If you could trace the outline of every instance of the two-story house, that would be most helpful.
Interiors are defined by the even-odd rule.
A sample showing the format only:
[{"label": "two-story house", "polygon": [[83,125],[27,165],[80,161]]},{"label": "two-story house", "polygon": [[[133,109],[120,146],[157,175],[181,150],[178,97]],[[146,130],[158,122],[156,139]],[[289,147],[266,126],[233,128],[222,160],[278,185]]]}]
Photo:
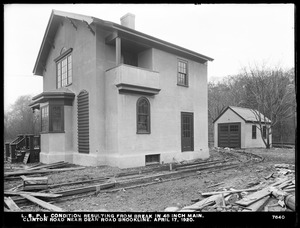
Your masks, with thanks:
[{"label": "two-story house", "polygon": [[34,75],[39,75],[43,77],[43,93],[34,97],[31,107],[40,110],[41,120],[41,145],[40,162],[47,163],[62,161],[89,166],[108,165],[122,168],[141,166],[154,163],[163,163],[209,157],[208,145],[207,88],[207,62],[214,59],[134,30],[136,16],[128,14],[121,18],[121,25],[93,17],[53,10],[48,23],[33,71]]}]

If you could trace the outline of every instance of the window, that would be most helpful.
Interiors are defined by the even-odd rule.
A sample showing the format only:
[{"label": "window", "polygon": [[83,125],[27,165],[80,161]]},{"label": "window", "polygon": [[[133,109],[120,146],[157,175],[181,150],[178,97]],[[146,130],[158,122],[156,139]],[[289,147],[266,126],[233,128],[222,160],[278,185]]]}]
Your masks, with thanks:
[{"label": "window", "polygon": [[252,125],[252,139],[256,139],[256,125]]},{"label": "window", "polygon": [[263,126],[263,138],[266,139],[266,126]]},{"label": "window", "polygon": [[42,107],[41,110],[41,131],[43,132],[47,132],[49,128],[49,106],[44,106],[46,107]]},{"label": "window", "polygon": [[177,84],[180,85],[188,86],[188,75],[187,62],[182,60],[178,60],[178,69]]},{"label": "window", "polygon": [[63,105],[49,105],[41,108],[41,131],[44,132],[63,132],[64,130],[64,119],[63,114],[64,116],[63,109]]},{"label": "window", "polygon": [[140,134],[146,133],[150,133],[150,104],[148,100],[146,98],[142,97],[143,98],[139,98],[137,102],[137,133],[142,133]]},{"label": "window", "polygon": [[153,155],[146,155],[145,158],[145,164],[148,165],[155,164],[159,164],[160,162],[160,154],[155,154]]},{"label": "window", "polygon": [[72,82],[72,57],[71,53],[72,49],[70,49],[63,54],[57,59],[56,58],[57,80],[57,88],[60,88],[71,84]]}]

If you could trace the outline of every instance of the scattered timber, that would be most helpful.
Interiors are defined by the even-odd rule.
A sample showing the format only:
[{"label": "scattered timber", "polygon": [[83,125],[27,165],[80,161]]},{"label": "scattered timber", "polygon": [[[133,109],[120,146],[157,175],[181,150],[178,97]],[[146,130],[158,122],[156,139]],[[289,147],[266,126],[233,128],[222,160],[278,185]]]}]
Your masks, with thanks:
[{"label": "scattered timber", "polygon": [[66,168],[56,169],[40,170],[35,170],[29,171],[31,170],[18,171],[14,172],[4,173],[4,177],[16,176],[25,175],[37,174],[44,173],[56,172],[60,172],[76,170],[85,169],[85,167],[75,167],[71,168]]},{"label": "scattered timber", "polygon": [[[205,207],[210,205],[214,204],[216,200],[217,200],[221,197],[223,197],[220,194],[218,195],[213,195],[200,201],[195,203],[195,204],[188,206],[182,208],[179,212],[185,212],[187,209],[188,211],[193,210],[191,211],[195,210],[196,207],[198,211],[199,210],[200,210]],[[228,193],[224,193],[224,197],[230,194]]]},{"label": "scattered timber", "polygon": [[30,195],[38,197],[53,198],[60,197],[63,195],[61,194],[50,193],[34,192],[18,191],[19,192],[5,191],[4,190],[4,195],[19,195],[23,194]]},{"label": "scattered timber", "polygon": [[4,201],[8,208],[12,211],[21,211],[21,210],[16,204],[10,197],[4,197]]},{"label": "scattered timber", "polygon": [[221,191],[215,192],[211,192],[201,193],[202,196],[208,196],[220,194],[227,193],[234,193],[245,192],[252,191],[256,191],[260,188],[250,188],[248,189],[233,190]]},{"label": "scattered timber", "polygon": [[70,164],[68,163],[66,163],[62,161],[60,162],[59,162],[48,164],[37,166],[35,167],[31,167],[26,170],[36,170],[46,168],[52,168],[56,167],[57,168],[59,166],[65,166]]},{"label": "scattered timber", "polygon": [[42,207],[51,211],[63,212],[64,210],[61,208],[44,201],[34,197],[34,196],[26,194],[21,194],[21,196],[30,201],[37,204]]},{"label": "scattered timber", "polygon": [[101,190],[113,187],[115,186],[115,185],[114,181],[113,183],[108,183],[97,185],[89,186],[73,189],[57,192],[54,194],[61,194],[63,196],[68,196],[72,195],[81,194],[93,191],[96,191],[94,192]]},{"label": "scattered timber", "polygon": [[251,211],[261,211],[268,202],[270,198],[270,196],[267,196],[263,198],[254,203],[247,207],[249,209],[251,209]]}]

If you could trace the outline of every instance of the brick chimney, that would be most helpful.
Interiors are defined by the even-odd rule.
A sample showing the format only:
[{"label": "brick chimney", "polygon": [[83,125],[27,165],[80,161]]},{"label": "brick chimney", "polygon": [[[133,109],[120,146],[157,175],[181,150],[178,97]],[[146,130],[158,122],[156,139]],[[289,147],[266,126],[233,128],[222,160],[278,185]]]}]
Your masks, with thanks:
[{"label": "brick chimney", "polygon": [[130,13],[127,13],[127,14],[120,18],[121,24],[123,26],[133,29],[135,29],[135,15]]}]

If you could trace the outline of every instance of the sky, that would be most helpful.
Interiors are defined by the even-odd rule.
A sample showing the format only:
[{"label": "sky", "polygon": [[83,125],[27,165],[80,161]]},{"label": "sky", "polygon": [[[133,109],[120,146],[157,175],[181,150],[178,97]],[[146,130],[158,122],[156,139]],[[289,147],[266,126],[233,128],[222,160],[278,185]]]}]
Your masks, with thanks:
[{"label": "sky", "polygon": [[4,109],[8,109],[20,95],[36,95],[42,92],[42,77],[32,73],[50,16],[53,9],[86,15],[120,24],[120,18],[128,12],[135,14],[135,29],[144,33],[213,58],[215,60],[208,63],[208,80],[214,81],[229,75],[237,75],[241,68],[253,64],[267,63],[269,65],[275,65],[287,69],[294,67],[294,4],[204,4],[200,5],[188,4],[6,4],[4,8]]}]

